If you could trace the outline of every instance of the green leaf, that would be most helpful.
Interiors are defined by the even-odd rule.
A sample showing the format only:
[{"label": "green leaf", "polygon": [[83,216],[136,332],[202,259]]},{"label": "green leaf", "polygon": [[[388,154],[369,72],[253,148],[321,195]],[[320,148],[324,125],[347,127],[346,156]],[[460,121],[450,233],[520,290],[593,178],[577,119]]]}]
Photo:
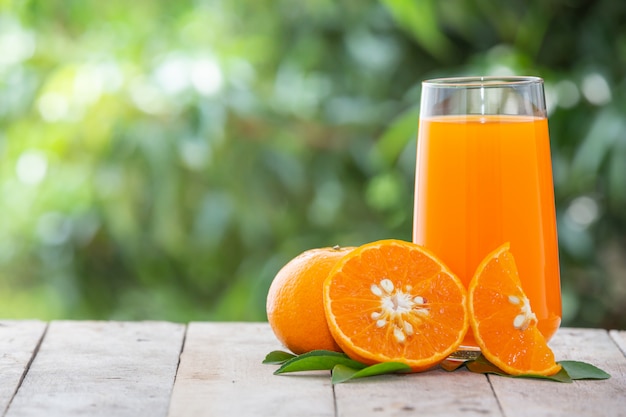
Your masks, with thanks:
[{"label": "green leaf", "polygon": [[341,364],[356,369],[361,369],[367,366],[355,360],[350,359],[347,355],[331,351],[320,350],[316,350],[295,357],[284,362],[281,367],[274,372],[274,374],[279,374],[291,372],[309,371],[316,370],[332,370],[336,365]]},{"label": "green leaf", "polygon": [[511,375],[503,371],[489,361],[481,354],[478,358],[472,361],[468,361],[466,364],[467,369],[472,372],[486,374],[493,374],[506,377],[519,378],[525,378],[542,379],[565,383],[571,383],[572,379],[564,369],[562,369],[557,373],[551,376],[533,375],[528,374],[518,375]]},{"label": "green leaf", "polygon": [[584,362],[567,360],[569,361],[560,361],[559,363],[567,373],[574,380],[582,380],[586,379],[599,380],[609,379],[611,377],[610,374],[595,366]]},{"label": "green leaf", "polygon": [[266,356],[262,363],[265,364],[282,364],[287,361],[291,359],[296,357],[296,355],[287,352],[281,351],[273,351],[266,355]]},{"label": "green leaf", "polygon": [[[407,365],[399,362],[386,362],[368,366],[360,362],[350,359],[346,354],[325,350],[316,350],[298,356],[282,351],[273,351],[266,355],[263,364],[281,364],[280,368],[276,370],[273,374],[319,370],[332,370],[332,383],[336,384],[355,379],[379,375],[404,372],[410,372],[411,368]],[[610,378],[610,374],[588,363],[568,360],[559,362],[562,368],[558,373],[548,376],[526,374],[522,375],[509,375],[493,364],[481,354],[476,359],[465,361],[443,361],[440,367],[451,372],[465,365],[470,372],[485,374],[492,374],[507,377],[541,379],[564,383],[570,383],[574,380],[601,380]]]},{"label": "green leaf", "polygon": [[465,362],[466,368],[472,372],[476,373],[489,374],[494,374],[502,376],[510,376],[489,361],[482,355],[481,355],[474,360],[469,361]]},{"label": "green leaf", "polygon": [[[338,364],[332,370],[332,376],[331,380],[332,384],[336,384],[344,382],[353,378],[359,371],[358,369],[351,368],[347,366]],[[368,368],[363,368],[366,369]]]},{"label": "green leaf", "polygon": [[493,374],[501,376],[517,378],[529,378],[549,380],[564,383],[570,383],[574,380],[587,379],[606,379],[611,378],[609,374],[593,365],[584,362],[576,361],[562,361],[558,363],[563,367],[560,371],[553,375],[548,376],[524,374],[522,375],[510,375],[500,369],[487,360],[482,354],[476,359],[465,364],[468,370],[478,373],[489,374]]},{"label": "green leaf", "polygon": [[555,374],[549,376],[535,375],[528,374],[518,375],[513,376],[507,375],[514,378],[524,378],[541,379],[564,383],[572,383],[572,378],[568,374],[566,370],[562,368],[560,371]]},{"label": "green leaf", "polygon": [[335,384],[341,383],[353,379],[395,373],[407,373],[411,371],[411,369],[407,364],[396,362],[383,362],[360,369],[356,369],[343,365],[339,364],[334,367],[332,371],[332,383]]}]

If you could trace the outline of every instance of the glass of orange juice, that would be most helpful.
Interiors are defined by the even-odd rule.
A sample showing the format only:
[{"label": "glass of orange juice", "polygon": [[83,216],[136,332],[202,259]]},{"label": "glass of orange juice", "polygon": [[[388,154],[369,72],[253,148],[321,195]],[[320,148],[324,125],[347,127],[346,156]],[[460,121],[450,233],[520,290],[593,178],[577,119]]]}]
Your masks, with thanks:
[{"label": "glass of orange juice", "polygon": [[[548,340],[554,335],[561,323],[561,300],[556,222],[548,126],[542,78],[536,77],[463,77],[427,80],[422,83],[416,173],[413,241],[426,247],[438,255],[467,286],[476,269],[485,256],[505,242],[510,242],[510,249],[515,258],[523,288],[538,319],[538,328]],[[463,343],[463,350],[476,350],[477,346],[470,329]]]}]

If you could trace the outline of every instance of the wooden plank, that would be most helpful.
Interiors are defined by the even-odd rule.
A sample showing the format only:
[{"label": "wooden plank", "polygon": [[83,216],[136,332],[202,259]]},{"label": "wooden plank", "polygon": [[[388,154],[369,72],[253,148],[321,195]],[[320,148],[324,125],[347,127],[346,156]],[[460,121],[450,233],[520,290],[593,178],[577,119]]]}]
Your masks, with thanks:
[{"label": "wooden plank", "polygon": [[338,417],[357,416],[361,417],[403,415],[438,416],[498,416],[502,415],[495,397],[487,379],[484,375],[471,373],[463,369],[451,373],[440,369],[436,369],[422,373],[403,375],[387,375],[352,381],[335,386]]},{"label": "wooden plank", "polygon": [[49,417],[64,416],[143,416],[150,417],[166,415],[171,392],[184,336],[184,325],[160,322],[75,322],[57,321],[50,324],[39,351],[7,412],[6,417],[45,416]]},{"label": "wooden plank", "polygon": [[550,344],[554,351],[557,360],[576,360],[591,363],[603,369],[612,375],[611,379],[599,381],[574,381],[571,385],[539,380],[519,379],[491,376],[489,378],[506,417],[530,416],[534,417],[549,416],[572,417],[576,416],[613,417],[626,416],[626,359],[610,338],[607,331],[600,329],[574,329],[564,328],[559,330]]},{"label": "wooden plank", "polygon": [[611,337],[618,346],[624,355],[626,356],[626,331],[614,330],[610,330],[610,333],[609,331]]},{"label": "wooden plank", "polygon": [[25,374],[38,347],[46,328],[46,323],[39,321],[5,321],[0,321],[0,415],[3,415],[11,400],[20,385]]},{"label": "wooden plank", "polygon": [[277,366],[261,364],[265,355],[273,350],[282,349],[267,323],[190,323],[171,400],[169,417],[236,416],[334,416],[333,392],[328,372],[278,376],[272,375]]}]

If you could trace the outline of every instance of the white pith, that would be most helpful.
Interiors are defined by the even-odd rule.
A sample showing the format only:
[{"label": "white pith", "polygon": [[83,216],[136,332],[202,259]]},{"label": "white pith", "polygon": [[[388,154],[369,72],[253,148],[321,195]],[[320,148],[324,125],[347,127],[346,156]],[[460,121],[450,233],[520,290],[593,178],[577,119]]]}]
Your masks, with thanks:
[{"label": "white pith", "polygon": [[407,285],[403,289],[395,288],[394,282],[384,277],[378,284],[374,284],[370,287],[372,294],[380,298],[380,309],[371,313],[371,319],[375,321],[375,325],[380,328],[388,327],[392,333],[397,342],[404,343],[408,337],[415,334],[414,323],[429,315],[429,309],[424,298],[419,295],[411,294],[412,287]]},{"label": "white pith", "polygon": [[513,321],[513,325],[515,329],[521,330],[525,330],[530,325],[537,322],[537,317],[532,311],[530,306],[530,302],[526,296],[520,298],[511,294],[508,298],[509,302],[514,305],[520,306],[520,313],[514,317]]}]

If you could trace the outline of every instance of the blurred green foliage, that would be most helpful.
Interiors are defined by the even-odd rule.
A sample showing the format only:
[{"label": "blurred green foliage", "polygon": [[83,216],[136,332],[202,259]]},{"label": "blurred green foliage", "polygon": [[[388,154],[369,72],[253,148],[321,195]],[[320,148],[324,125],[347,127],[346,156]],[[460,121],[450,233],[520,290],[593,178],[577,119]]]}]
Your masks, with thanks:
[{"label": "blurred green foliage", "polygon": [[533,74],[545,78],[551,132],[560,241],[565,325],[626,328],[626,15],[626,2],[609,0],[486,1],[482,0],[303,0],[186,0],[174,2],[141,0],[0,0],[0,317],[202,320],[264,320],[266,290],[279,267],[305,249],[336,244],[355,245],[382,238],[411,239],[415,138],[421,80],[435,76]]}]

